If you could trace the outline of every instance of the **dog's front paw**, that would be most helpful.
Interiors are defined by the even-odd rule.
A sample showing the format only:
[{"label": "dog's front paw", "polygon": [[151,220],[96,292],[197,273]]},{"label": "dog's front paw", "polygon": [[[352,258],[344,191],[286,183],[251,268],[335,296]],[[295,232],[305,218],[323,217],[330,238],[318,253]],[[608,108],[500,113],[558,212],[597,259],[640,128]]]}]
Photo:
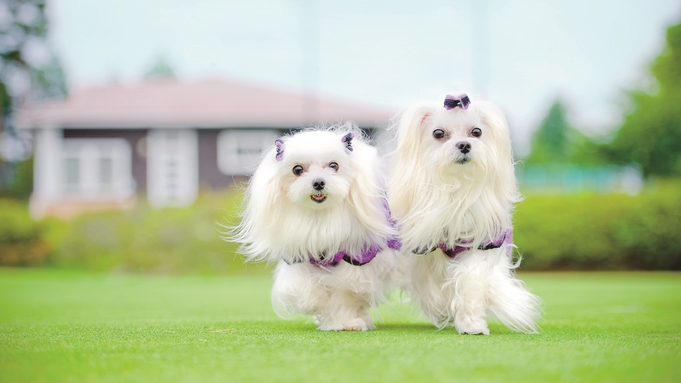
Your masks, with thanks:
[{"label": "dog's front paw", "polygon": [[474,320],[468,319],[455,321],[455,326],[457,330],[460,334],[475,335],[489,335],[490,333],[489,329],[485,320],[483,319]]},{"label": "dog's front paw", "polygon": [[320,321],[319,326],[319,330],[326,331],[365,331],[375,329],[375,326],[372,321],[368,322],[361,318],[352,319],[343,321],[334,321],[328,322]]},{"label": "dog's front paw", "polygon": [[360,318],[356,318],[344,324],[344,331],[365,331],[375,329],[375,326],[371,320],[367,320]]}]

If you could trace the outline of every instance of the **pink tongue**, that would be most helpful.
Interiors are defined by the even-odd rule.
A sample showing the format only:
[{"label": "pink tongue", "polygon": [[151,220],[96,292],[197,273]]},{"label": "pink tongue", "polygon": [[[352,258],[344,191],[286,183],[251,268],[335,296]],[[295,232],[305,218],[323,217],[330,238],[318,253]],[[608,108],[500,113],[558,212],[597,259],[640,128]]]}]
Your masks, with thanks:
[{"label": "pink tongue", "polygon": [[325,196],[321,194],[319,195],[313,195],[313,198],[316,200],[320,200],[324,199]]}]

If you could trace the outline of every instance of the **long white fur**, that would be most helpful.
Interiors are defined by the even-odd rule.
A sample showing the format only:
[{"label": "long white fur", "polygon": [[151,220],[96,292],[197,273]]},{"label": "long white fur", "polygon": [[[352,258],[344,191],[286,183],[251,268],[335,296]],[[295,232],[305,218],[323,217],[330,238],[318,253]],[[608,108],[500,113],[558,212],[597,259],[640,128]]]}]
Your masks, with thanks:
[{"label": "long white fur", "polygon": [[[241,223],[234,229],[232,239],[241,244],[240,251],[249,260],[263,260],[277,263],[272,294],[273,307],[279,316],[286,317],[292,314],[313,315],[321,330],[366,330],[375,328],[368,309],[382,300],[397,252],[387,248],[387,240],[396,236],[396,231],[387,220],[385,209],[387,202],[376,149],[364,142],[361,132],[350,124],[325,129],[308,130],[284,138],[282,161],[276,161],[276,149],[273,145],[264,155],[248,186]],[[380,244],[385,250],[379,252],[374,260],[362,266],[355,266],[342,262],[334,267],[319,267],[308,263],[309,257],[319,258],[323,253],[331,256],[341,250],[354,254],[359,254],[367,243]],[[313,179],[324,178],[327,198],[323,203],[316,203],[309,198],[315,191],[312,187]],[[355,134],[351,152],[341,140],[348,131]],[[302,165],[306,171],[298,177],[293,174],[292,167]],[[327,165],[334,161],[340,166],[337,172]]]},{"label": "long white fur", "polygon": [[[446,111],[441,102],[425,102],[414,105],[403,114],[395,130],[397,143],[389,185],[389,200],[393,216],[397,220],[407,265],[401,269],[409,270],[410,288],[418,304],[435,325],[440,328],[453,324],[460,333],[477,334],[489,334],[486,316],[495,316],[508,327],[516,331],[531,333],[537,332],[540,299],[527,291],[521,281],[515,277],[515,270],[519,265],[511,261],[509,244],[497,249],[477,250],[480,244],[497,238],[511,228],[513,205],[521,199],[514,174],[514,164],[507,121],[500,109],[489,102],[473,101],[467,110],[459,108]],[[411,251],[431,249],[444,242],[450,248],[464,244],[472,249],[460,254],[452,260],[438,249],[422,256],[415,256]],[[465,163],[461,163],[463,156],[456,146],[461,140],[471,143],[471,150]],[[446,139],[436,140],[432,134],[435,129],[443,129],[447,135]],[[475,127],[482,129],[480,138],[471,137],[470,130]]]}]

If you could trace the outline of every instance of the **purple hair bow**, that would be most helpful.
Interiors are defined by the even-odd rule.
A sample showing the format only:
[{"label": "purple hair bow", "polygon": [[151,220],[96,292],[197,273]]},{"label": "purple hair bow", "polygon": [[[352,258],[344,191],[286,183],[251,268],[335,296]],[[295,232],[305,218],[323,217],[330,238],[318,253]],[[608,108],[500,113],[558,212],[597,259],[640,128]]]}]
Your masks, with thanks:
[{"label": "purple hair bow", "polygon": [[349,151],[353,151],[352,141],[354,137],[354,133],[350,132],[343,136],[341,140]]},{"label": "purple hair bow", "polygon": [[284,149],[283,148],[284,142],[280,139],[276,139],[278,140],[275,140],[276,153],[275,157],[277,161],[281,161],[283,158]]},{"label": "purple hair bow", "polygon": [[471,102],[469,98],[466,94],[462,94],[458,96],[446,95],[444,102],[445,109],[449,110],[457,107],[461,107],[463,109],[467,109]]}]

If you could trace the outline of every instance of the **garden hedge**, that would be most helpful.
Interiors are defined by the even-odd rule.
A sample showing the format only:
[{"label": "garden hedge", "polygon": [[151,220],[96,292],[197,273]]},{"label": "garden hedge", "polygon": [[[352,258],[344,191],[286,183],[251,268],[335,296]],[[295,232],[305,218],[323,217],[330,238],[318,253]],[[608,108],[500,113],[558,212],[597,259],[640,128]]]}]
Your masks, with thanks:
[{"label": "garden hedge", "polygon": [[[92,213],[67,221],[52,220],[35,222],[30,220],[25,203],[5,199],[0,201],[0,265],[21,266],[41,266],[111,271],[168,273],[175,274],[198,273],[206,274],[261,273],[266,269],[260,264],[244,264],[235,252],[237,245],[221,240],[222,224],[235,224],[241,197],[239,192],[232,191],[222,194],[205,194],[190,208],[153,210],[141,202],[133,211]],[[681,226],[681,182],[655,183],[636,196],[621,194],[585,194],[541,195],[527,194],[525,200],[518,205],[514,216],[516,253],[523,257],[521,270],[681,270],[681,247],[678,243]]]},{"label": "garden hedge", "polygon": [[678,242],[681,228],[681,183],[656,183],[635,196],[621,194],[532,195],[528,195],[525,201],[518,205],[515,216],[515,228],[514,237],[519,253],[523,256],[522,269],[531,270],[613,270],[630,269],[653,270],[681,270],[681,247]]}]

